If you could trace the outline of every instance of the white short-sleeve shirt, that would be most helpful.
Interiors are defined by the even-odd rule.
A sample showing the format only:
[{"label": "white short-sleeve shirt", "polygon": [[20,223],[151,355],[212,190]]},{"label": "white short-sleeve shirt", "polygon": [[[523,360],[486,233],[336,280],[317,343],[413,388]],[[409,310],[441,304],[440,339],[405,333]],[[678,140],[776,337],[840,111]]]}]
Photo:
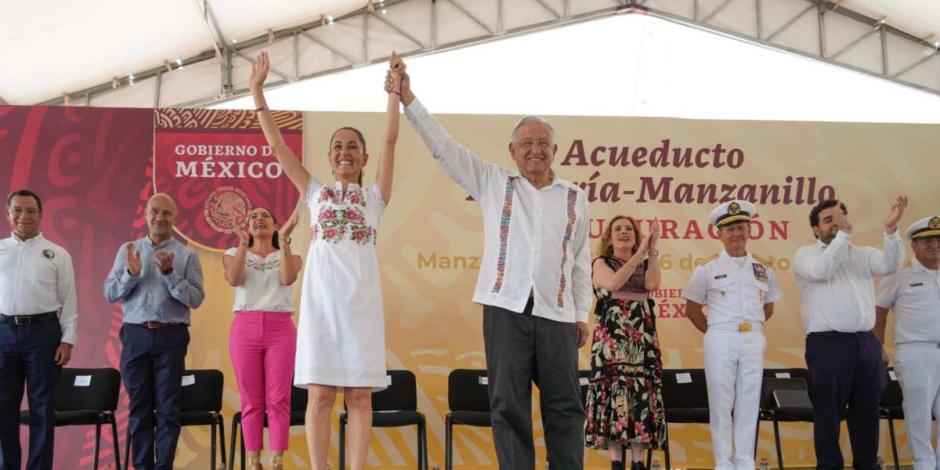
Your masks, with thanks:
[{"label": "white short-sleeve shirt", "polygon": [[894,313],[894,336],[897,344],[916,342],[940,343],[940,271],[927,269],[914,258],[910,265],[883,279],[878,289],[876,303],[878,307],[892,309]]},{"label": "white short-sleeve shirt", "polygon": [[765,304],[775,302],[783,296],[772,268],[752,257],[749,252],[741,264],[722,250],[715,258],[696,268],[684,291],[683,298],[708,307],[708,325],[736,322],[764,323],[765,317],[763,308]]}]

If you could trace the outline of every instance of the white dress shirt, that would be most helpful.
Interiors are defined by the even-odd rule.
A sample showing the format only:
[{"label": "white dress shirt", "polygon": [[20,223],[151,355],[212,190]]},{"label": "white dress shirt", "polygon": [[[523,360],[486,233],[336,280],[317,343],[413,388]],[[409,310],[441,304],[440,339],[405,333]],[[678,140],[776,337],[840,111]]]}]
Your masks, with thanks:
[{"label": "white dress shirt", "polygon": [[[756,260],[748,253],[746,257],[732,258],[723,249],[714,259],[696,268],[683,293],[685,299],[708,307],[708,325],[745,322],[760,324],[765,323],[764,305],[775,302],[783,296],[772,268]],[[743,259],[743,263],[737,262]]]},{"label": "white dress shirt", "polygon": [[438,160],[445,172],[466,190],[480,205],[484,224],[484,252],[473,301],[481,304],[494,306],[517,312],[523,312],[531,292],[534,298],[533,315],[561,322],[586,321],[593,301],[590,252],[588,242],[588,203],[582,190],[572,183],[555,176],[551,184],[538,190],[518,173],[480,159],[467,148],[457,143],[416,98],[405,110],[406,115],[434,157]]},{"label": "white dress shirt", "polygon": [[883,251],[872,247],[858,247],[851,244],[851,234],[840,231],[828,246],[821,242],[801,247],[795,255],[794,269],[801,296],[803,328],[806,334],[825,331],[852,332],[872,331],[875,321],[875,296],[873,277],[886,276],[895,272],[900,268],[905,253],[903,243],[897,231],[885,235]]},{"label": "white dress shirt", "polygon": [[24,241],[13,235],[0,241],[0,314],[9,316],[32,315],[50,312],[59,312],[59,320],[62,332],[61,342],[76,345],[77,311],[77,298],[74,282],[74,273],[71,257],[65,249],[45,239],[41,234]]},{"label": "white dress shirt", "polygon": [[876,306],[894,310],[894,337],[897,344],[919,342],[940,343],[940,271],[927,269],[915,257],[909,266],[882,280],[878,290]]}]

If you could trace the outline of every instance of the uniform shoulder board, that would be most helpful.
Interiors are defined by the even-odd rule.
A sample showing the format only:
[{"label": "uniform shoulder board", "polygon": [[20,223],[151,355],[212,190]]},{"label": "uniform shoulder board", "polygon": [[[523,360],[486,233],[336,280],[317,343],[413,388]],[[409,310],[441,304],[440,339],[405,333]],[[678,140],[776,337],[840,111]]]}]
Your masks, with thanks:
[{"label": "uniform shoulder board", "polygon": [[908,260],[903,263],[902,268],[907,268],[911,267],[912,263],[912,261],[910,260]]},{"label": "uniform shoulder board", "polygon": [[763,257],[758,255],[752,254],[752,259],[757,262],[766,266],[769,267],[771,266],[771,262],[767,259]]},{"label": "uniform shoulder board", "polygon": [[706,258],[702,259],[701,264],[703,265],[710,262],[715,260],[719,257],[719,253],[716,253]]}]

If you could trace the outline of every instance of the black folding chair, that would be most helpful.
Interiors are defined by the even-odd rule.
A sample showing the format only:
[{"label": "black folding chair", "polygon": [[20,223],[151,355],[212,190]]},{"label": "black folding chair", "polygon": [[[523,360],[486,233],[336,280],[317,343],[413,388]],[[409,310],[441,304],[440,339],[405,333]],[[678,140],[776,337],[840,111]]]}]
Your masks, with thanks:
[{"label": "black folding chair", "polygon": [[450,373],[448,379],[448,401],[449,411],[445,418],[445,470],[453,470],[453,426],[462,425],[478,427],[492,427],[491,423],[487,375],[486,370],[472,369],[457,369]]},{"label": "black folding chair", "polygon": [[765,369],[761,393],[758,429],[760,420],[773,421],[775,446],[779,470],[784,470],[784,465],[780,440],[779,427],[779,422],[813,422],[813,407],[808,390],[808,372],[804,369]]},{"label": "black folding chair", "polygon": [[[290,421],[290,426],[301,426],[305,424],[305,415],[308,399],[308,393],[307,389],[293,386],[291,392]],[[246,470],[246,454],[244,440],[244,436],[239,436],[239,430],[241,426],[242,413],[239,411],[233,416],[232,423],[232,435],[230,443],[229,462],[228,466],[229,470],[234,470],[236,442],[240,442],[240,466],[241,470]],[[264,420],[263,426],[268,427],[268,422],[266,414]]]},{"label": "black folding chair", "polygon": [[[181,427],[207,425],[211,427],[211,447],[210,470],[216,470],[216,457],[217,449],[223,468],[226,464],[225,451],[224,419],[221,413],[224,382],[224,374],[218,370],[186,370],[183,379],[184,385],[181,392]],[[216,435],[218,435],[218,447],[216,443]]]},{"label": "black folding chair", "polygon": [[[218,370],[185,370],[182,379],[182,386],[180,396],[180,423],[182,427],[207,425],[211,426],[210,447],[210,470],[216,470],[216,453],[220,457],[222,465],[226,463],[224,452],[225,445],[224,426],[224,419],[221,413],[224,382],[224,374]],[[130,455],[130,428],[128,428],[125,450],[126,461],[124,466],[125,470],[129,467]],[[218,448],[216,437],[218,435]]]},{"label": "black folding chair", "polygon": [[887,386],[882,396],[880,404],[880,419],[887,419],[895,470],[900,470],[898,452],[894,424],[895,420],[904,420],[904,414],[902,406],[903,398],[901,387],[893,368],[888,368]]},{"label": "black folding chair", "polygon": [[[426,424],[424,415],[417,411],[417,397],[416,376],[409,370],[389,370],[388,374],[391,380],[391,384],[387,389],[372,394],[372,427],[398,427],[415,425],[417,429],[417,470],[426,470],[428,466]],[[348,417],[348,413],[344,411],[339,418],[339,468],[344,470],[346,457],[345,450],[345,434]]]},{"label": "black folding chair", "polygon": [[[664,446],[665,469],[671,468],[668,431],[668,423],[684,423],[709,424],[708,396],[704,369],[699,369],[663,369],[662,397],[667,426],[666,435],[666,442]],[[652,450],[650,449],[647,455],[647,464],[648,468],[652,457]]]},{"label": "black folding chair", "polygon": [[[116,420],[114,412],[117,406],[121,380],[119,371],[111,368],[83,369],[73,368],[62,368],[55,390],[55,407],[54,426],[96,425],[94,469],[98,468],[102,424],[111,424],[115,464],[120,469],[121,463]],[[20,423],[27,426],[30,422],[30,413],[25,410],[20,412]]]}]

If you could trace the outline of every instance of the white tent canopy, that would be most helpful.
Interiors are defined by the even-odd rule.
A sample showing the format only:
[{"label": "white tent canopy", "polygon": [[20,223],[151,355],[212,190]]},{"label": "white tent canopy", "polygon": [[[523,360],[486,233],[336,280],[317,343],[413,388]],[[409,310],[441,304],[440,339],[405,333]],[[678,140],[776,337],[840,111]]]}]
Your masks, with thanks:
[{"label": "white tent canopy", "polygon": [[[613,17],[407,61],[415,92],[434,112],[622,116],[661,116],[720,119],[900,122],[940,123],[940,96],[802,57],[748,44],[654,18],[636,15]],[[384,111],[385,101],[382,86],[387,66],[383,63],[280,86],[266,94],[272,108],[332,111]],[[249,97],[241,97],[213,107],[250,110],[254,105]],[[616,53],[596,44],[619,44]]]},{"label": "white tent canopy", "polygon": [[[812,58],[932,94],[940,94],[940,59],[934,34],[940,31],[940,6],[934,0],[811,0],[388,0],[364,5],[364,0],[254,2],[249,0],[169,0],[157,3],[47,0],[35,2],[8,2],[0,22],[0,60],[9,65],[0,76],[0,99],[13,104],[88,104],[96,106],[169,106],[208,105],[244,94],[250,60],[260,47],[272,52],[276,72],[270,82],[292,83],[382,62],[392,49],[420,56],[482,42],[494,42],[489,51],[500,50],[504,38],[575,23],[585,33],[604,26],[593,19],[637,13]],[[602,74],[604,67],[566,67],[571,58],[603,54],[603,65],[629,72],[604,91],[633,94],[597,106],[614,106],[616,110],[589,108],[582,113],[676,115],[684,103],[714,100],[712,108],[737,108],[735,102],[752,100],[752,95],[722,96],[719,88],[700,86],[719,76],[726,83],[735,77],[713,66],[730,59],[724,49],[711,48],[712,54],[682,54],[683,45],[652,38],[650,21],[612,38],[590,44],[565,42],[556,51],[559,64],[544,71],[545,79],[571,71],[562,87],[573,91],[593,74]],[[843,92],[844,82],[804,76],[806,63],[780,56],[782,80],[766,83],[764,94],[814,97]],[[738,59],[738,76],[767,78],[752,61]],[[656,79],[657,72],[683,62],[698,66],[704,73],[675,70]],[[571,98],[557,96],[547,100],[548,112],[572,113],[554,105]],[[465,109],[470,112],[503,112],[497,103],[494,107]],[[663,34],[678,36],[679,28],[654,27]],[[871,103],[870,90],[855,99]],[[463,63],[454,66],[459,73],[470,74]],[[668,96],[676,101],[670,108],[661,105]]]}]

